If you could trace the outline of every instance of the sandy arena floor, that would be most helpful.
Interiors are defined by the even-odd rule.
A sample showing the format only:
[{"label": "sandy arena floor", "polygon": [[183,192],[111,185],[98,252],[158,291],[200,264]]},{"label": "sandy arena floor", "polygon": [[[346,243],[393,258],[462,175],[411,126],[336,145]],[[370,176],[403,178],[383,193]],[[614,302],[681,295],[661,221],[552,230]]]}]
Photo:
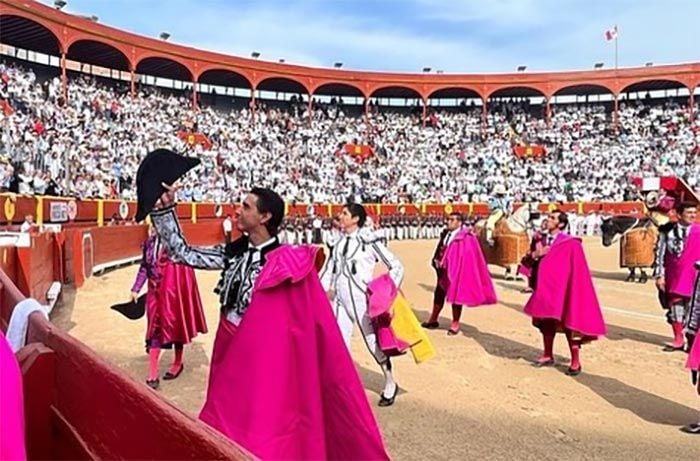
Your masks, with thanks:
[{"label": "sandy arena floor", "polygon": [[[518,292],[524,282],[504,282],[500,269],[492,268],[500,301],[498,306],[464,311],[461,336],[449,337],[445,334],[451,312],[448,305],[443,312],[442,329],[429,332],[439,354],[436,358],[417,367],[408,356],[395,361],[395,374],[403,391],[394,406],[384,410],[375,405],[383,384],[380,373],[356,332],[352,351],[392,457],[398,460],[452,459],[583,460],[700,460],[700,438],[680,433],[678,427],[698,419],[699,400],[683,367],[686,354],[661,352],[661,344],[669,338],[669,330],[656,299],[653,283],[644,285],[624,283],[625,272],[617,268],[617,247],[604,249],[597,239],[585,241],[586,249],[609,329],[608,337],[582,349],[583,374],[573,379],[564,374],[569,359],[565,338],[558,337],[555,347],[560,363],[556,368],[534,369],[529,363],[540,354],[540,337],[521,310],[528,296]],[[66,293],[64,303],[54,315],[54,321],[141,383],[145,378],[148,360],[143,347],[145,320],[131,322],[108,308],[112,303],[126,301],[138,267],[131,266],[89,280],[78,293]],[[177,381],[161,382],[160,395],[195,416],[205,396],[209,360],[218,319],[218,302],[212,291],[219,274],[215,272],[197,272],[211,333],[197,338],[185,352],[186,370]],[[428,264],[435,241],[391,242],[390,247],[405,264],[407,273],[403,288],[421,321],[426,318],[431,307],[434,276]],[[161,361],[162,373],[167,369],[171,356],[168,351]]]}]

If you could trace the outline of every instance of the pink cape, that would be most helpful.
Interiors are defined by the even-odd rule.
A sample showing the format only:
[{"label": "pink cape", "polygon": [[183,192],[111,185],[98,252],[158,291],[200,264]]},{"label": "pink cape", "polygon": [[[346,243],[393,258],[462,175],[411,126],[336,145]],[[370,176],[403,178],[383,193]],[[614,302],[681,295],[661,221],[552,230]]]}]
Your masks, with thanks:
[{"label": "pink cape", "polygon": [[147,297],[147,315],[148,325],[146,337],[147,340],[157,339],[162,344],[178,343],[189,344],[198,333],[207,333],[207,327],[195,274],[192,268],[179,264],[174,263],[166,259],[165,262],[160,262],[158,267],[160,279],[157,283],[149,280],[149,289]]},{"label": "pink cape", "polygon": [[24,408],[22,378],[16,358],[2,332],[0,332],[0,460],[26,460],[25,443]]},{"label": "pink cape", "polygon": [[384,274],[371,281],[368,285],[368,314],[372,320],[380,349],[388,356],[396,356],[404,354],[409,349],[410,344],[402,340],[396,335],[391,326],[392,315],[390,314],[390,310],[398,293],[398,289],[388,274]]},{"label": "pink cape", "polygon": [[441,264],[446,270],[447,277],[446,296],[447,301],[453,304],[459,304],[473,307],[498,303],[493,283],[479,242],[476,236],[467,229],[463,229],[458,232],[445,251]]},{"label": "pink cape", "polygon": [[583,335],[588,341],[606,335],[606,327],[580,239],[560,233],[555,240],[548,253],[540,261],[536,286],[532,295],[524,308],[524,312],[535,319],[556,319],[566,328]]},{"label": "pink cape", "polygon": [[694,371],[700,371],[700,336],[694,340],[693,345],[690,351],[688,359],[686,365],[687,368]]},{"label": "pink cape", "polygon": [[535,266],[534,256],[534,252],[542,248],[543,244],[543,236],[540,232],[536,232],[534,236],[532,237],[529,250],[527,254],[523,257],[520,264],[518,265],[517,272],[519,274],[529,278],[533,275],[533,270]]},{"label": "pink cape", "polygon": [[697,272],[694,265],[696,261],[700,260],[700,226],[696,224],[691,224],[685,247],[680,257],[677,257],[667,250],[664,262],[666,287],[667,292],[673,294],[687,298],[691,298],[694,287]]},{"label": "pink cape", "polygon": [[282,245],[268,254],[266,263],[256,281],[251,303],[237,329],[222,317],[216,337],[212,358],[207,398],[199,417],[262,460],[323,459],[388,460],[380,432],[359,377],[341,335],[329,301],[322,287],[314,266],[317,249],[311,246]]}]

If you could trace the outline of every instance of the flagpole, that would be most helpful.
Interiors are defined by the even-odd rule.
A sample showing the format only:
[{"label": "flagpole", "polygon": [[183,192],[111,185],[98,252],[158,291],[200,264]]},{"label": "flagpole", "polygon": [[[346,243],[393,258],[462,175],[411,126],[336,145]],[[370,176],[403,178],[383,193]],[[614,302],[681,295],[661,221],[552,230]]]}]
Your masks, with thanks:
[{"label": "flagpole", "polygon": [[617,29],[617,24],[615,27],[616,36],[615,34],[615,70],[619,69],[618,68],[618,46],[619,32]]}]

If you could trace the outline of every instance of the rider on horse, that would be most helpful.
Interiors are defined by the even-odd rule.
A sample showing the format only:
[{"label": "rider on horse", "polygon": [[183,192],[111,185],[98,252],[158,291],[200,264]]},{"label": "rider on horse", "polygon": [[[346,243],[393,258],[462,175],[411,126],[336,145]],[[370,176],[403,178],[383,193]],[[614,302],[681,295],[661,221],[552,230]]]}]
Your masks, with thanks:
[{"label": "rider on horse", "polygon": [[672,192],[667,191],[664,189],[660,189],[657,191],[652,191],[647,193],[644,198],[645,204],[647,207],[649,217],[655,225],[660,226],[667,224],[670,220],[669,215],[671,211],[675,209],[678,201]]},{"label": "rider on horse", "polygon": [[505,186],[502,184],[497,184],[494,188],[492,194],[488,202],[490,211],[490,215],[486,222],[486,239],[489,246],[494,246],[495,241],[493,236],[496,224],[501,218],[509,216],[512,212],[513,202],[512,198],[508,196]]}]

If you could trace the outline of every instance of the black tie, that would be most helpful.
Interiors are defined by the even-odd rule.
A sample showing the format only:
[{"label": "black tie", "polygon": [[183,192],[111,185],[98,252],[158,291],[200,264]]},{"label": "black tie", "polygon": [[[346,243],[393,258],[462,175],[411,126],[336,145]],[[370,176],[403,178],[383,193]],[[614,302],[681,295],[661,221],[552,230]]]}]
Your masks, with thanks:
[{"label": "black tie", "polygon": [[253,257],[253,256],[257,250],[258,251],[255,247],[252,247],[247,250],[248,254],[246,260],[246,268],[249,268],[252,263]]},{"label": "black tie", "polygon": [[350,237],[346,237],[345,242],[344,249],[343,247],[342,255],[345,256],[347,255],[349,249]]}]

